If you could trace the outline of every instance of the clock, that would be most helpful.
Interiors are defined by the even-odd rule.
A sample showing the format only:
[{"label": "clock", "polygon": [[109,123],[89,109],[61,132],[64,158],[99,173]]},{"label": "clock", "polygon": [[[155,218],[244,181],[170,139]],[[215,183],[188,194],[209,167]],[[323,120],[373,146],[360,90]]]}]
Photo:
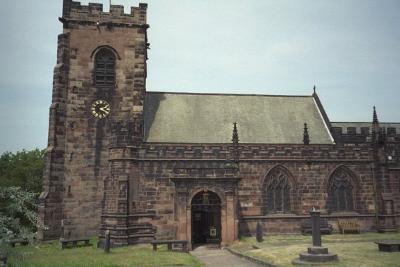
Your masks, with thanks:
[{"label": "clock", "polygon": [[97,118],[102,119],[106,118],[109,115],[111,110],[110,106],[108,102],[104,100],[95,100],[97,101],[93,102],[91,109],[92,115]]}]

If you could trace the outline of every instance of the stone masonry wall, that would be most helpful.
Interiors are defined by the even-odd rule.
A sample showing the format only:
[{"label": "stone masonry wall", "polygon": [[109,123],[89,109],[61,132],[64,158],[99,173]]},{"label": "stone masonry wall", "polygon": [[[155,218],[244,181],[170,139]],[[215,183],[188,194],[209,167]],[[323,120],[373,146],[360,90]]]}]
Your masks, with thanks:
[{"label": "stone masonry wall", "polygon": [[[64,129],[50,130],[60,135],[48,134],[59,146],[61,152],[56,152],[60,162],[59,168],[62,175],[57,181],[57,188],[44,190],[53,190],[58,199],[57,211],[61,214],[49,224],[63,228],[61,235],[66,238],[80,236],[90,236],[98,233],[100,228],[104,190],[104,182],[109,175],[109,153],[111,138],[111,129],[117,121],[124,121],[132,117],[140,121],[143,108],[145,85],[147,52],[146,17],[146,4],[141,4],[137,7],[132,7],[132,14],[123,14],[123,6],[112,6],[109,13],[102,12],[102,4],[91,4],[87,6],[68,0],[64,0],[63,16],[60,20],[64,26],[64,32],[62,36],[68,36],[68,46],[59,58],[59,65],[68,66],[68,70],[54,76],[55,83],[60,79],[65,80],[63,105],[64,114],[56,114],[50,118],[50,125],[55,124],[51,121],[62,121]],[[94,81],[94,60],[96,53],[102,48],[109,49],[115,53],[116,58],[116,82],[114,87],[110,89],[108,101],[110,102],[111,112],[110,116],[102,120],[93,117],[91,113],[92,103],[99,98]],[[49,220],[51,208],[47,204],[46,213],[42,213],[44,221]],[[53,166],[57,163],[57,159],[47,158],[47,163]],[[53,95],[53,103],[59,99]],[[45,180],[56,185],[50,178]],[[59,231],[54,237],[60,236]]]},{"label": "stone masonry wall", "polygon": [[45,160],[45,167],[43,181],[43,191],[40,196],[39,201],[39,212],[40,218],[47,230],[39,229],[38,239],[50,239],[59,237],[61,233],[62,205],[62,195],[64,191],[64,169],[65,155],[66,113],[66,105],[68,92],[69,76],[69,54],[70,38],[69,34],[60,34],[58,38],[57,60],[57,64],[54,69],[53,84],[52,103],[50,107],[49,120],[48,145]]},{"label": "stone masonry wall", "polygon": [[[357,185],[355,196],[355,212],[346,215],[359,218],[360,214],[367,218],[374,218],[375,206],[374,188],[370,166],[371,160],[371,150],[368,144],[354,146],[312,145],[306,147],[302,145],[251,145],[241,144],[240,149],[240,181],[238,190],[241,222],[241,231],[248,234],[253,232],[253,227],[258,220],[268,222],[267,232],[298,232],[301,218],[306,218],[313,205],[322,209],[323,216],[331,216],[332,223],[343,214],[331,214],[326,210],[327,188],[330,175],[336,168],[344,168],[354,174]],[[141,208],[152,209],[157,215],[152,222],[157,228],[157,236],[164,238],[173,238],[179,222],[175,215],[176,211],[174,200],[176,194],[174,185],[169,178],[174,178],[177,174],[173,171],[180,168],[192,169],[194,177],[200,172],[206,173],[210,169],[214,168],[229,159],[231,145],[202,145],[190,144],[184,145],[162,144],[145,144],[140,153],[140,204]],[[277,166],[282,166],[290,172],[296,181],[297,187],[298,202],[292,215],[277,215],[263,214],[262,189],[262,182],[269,170]],[[374,223],[373,219],[360,219],[365,230],[370,230]],[[306,157],[303,150],[307,150]]]}]

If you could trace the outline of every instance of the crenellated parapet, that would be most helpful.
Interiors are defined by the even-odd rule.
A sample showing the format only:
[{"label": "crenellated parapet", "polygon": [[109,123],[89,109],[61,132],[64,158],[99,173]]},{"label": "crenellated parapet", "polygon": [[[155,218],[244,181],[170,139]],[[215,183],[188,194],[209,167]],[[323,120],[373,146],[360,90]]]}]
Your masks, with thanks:
[{"label": "crenellated parapet", "polygon": [[[337,143],[362,143],[371,142],[372,135],[374,130],[372,123],[366,122],[332,122],[331,133]],[[387,123],[379,123],[379,129],[376,134],[384,135],[388,142],[400,142],[400,123]]]},{"label": "crenellated parapet", "polygon": [[120,5],[110,5],[110,12],[103,12],[103,4],[97,3],[90,3],[87,5],[83,5],[79,2],[77,2],[70,0],[64,0],[63,7],[63,16],[59,19],[64,23],[80,23],[100,25],[104,24],[108,26],[118,25],[123,26],[147,26],[147,4],[141,2],[138,7],[131,7],[131,12],[128,14],[124,13],[124,6]]}]

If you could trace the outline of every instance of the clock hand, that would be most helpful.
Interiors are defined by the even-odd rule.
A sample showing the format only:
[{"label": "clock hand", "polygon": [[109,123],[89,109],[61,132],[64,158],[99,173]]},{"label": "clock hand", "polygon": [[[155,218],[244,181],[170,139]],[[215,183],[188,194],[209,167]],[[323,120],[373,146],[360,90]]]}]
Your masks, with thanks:
[{"label": "clock hand", "polygon": [[109,109],[105,106],[101,107],[99,107],[99,110],[103,112],[107,112],[108,110]]}]

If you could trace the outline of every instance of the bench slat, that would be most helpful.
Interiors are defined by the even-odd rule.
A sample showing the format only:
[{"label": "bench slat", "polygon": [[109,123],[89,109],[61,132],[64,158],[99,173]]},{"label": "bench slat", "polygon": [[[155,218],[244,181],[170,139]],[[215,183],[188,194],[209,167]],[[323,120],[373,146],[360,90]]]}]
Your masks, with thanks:
[{"label": "bench slat", "polygon": [[89,238],[83,238],[79,239],[60,239],[60,242],[75,242],[84,241],[88,241],[91,239]]},{"label": "bench slat", "polygon": [[346,231],[356,232],[360,233],[360,225],[355,221],[339,221],[337,222],[339,230],[343,235]]},{"label": "bench slat", "polygon": [[149,242],[152,244],[173,244],[171,243],[176,244],[178,243],[183,244],[189,242],[185,240],[156,240]]},{"label": "bench slat", "polygon": [[157,247],[158,245],[167,244],[168,250],[172,250],[173,245],[182,245],[182,251],[187,252],[187,247],[188,241],[186,240],[154,240],[150,242],[153,246],[153,251],[157,251]]},{"label": "bench slat", "polygon": [[77,247],[79,242],[84,242],[85,246],[89,246],[90,244],[90,240],[89,238],[71,239],[66,239],[60,238],[60,240],[59,240],[61,244],[62,249],[66,248],[69,245],[67,244],[72,244],[72,247]]}]

